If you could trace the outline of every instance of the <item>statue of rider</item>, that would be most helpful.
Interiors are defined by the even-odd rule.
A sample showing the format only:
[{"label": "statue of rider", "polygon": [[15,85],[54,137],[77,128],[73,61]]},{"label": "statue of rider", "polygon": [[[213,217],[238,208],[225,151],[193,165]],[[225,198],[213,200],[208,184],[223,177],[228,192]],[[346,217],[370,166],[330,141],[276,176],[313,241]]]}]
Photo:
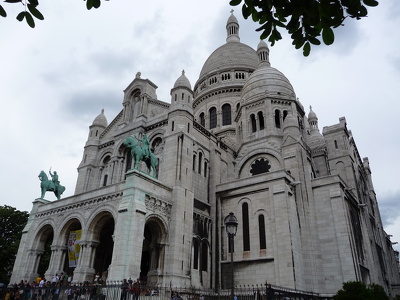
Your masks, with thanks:
[{"label": "statue of rider", "polygon": [[150,143],[149,139],[148,139],[146,134],[143,134],[143,138],[142,139],[138,138],[135,136],[136,139],[142,143],[141,147],[142,147],[144,157],[146,158],[144,159],[149,159],[150,157]]},{"label": "statue of rider", "polygon": [[53,174],[52,175],[51,169],[50,167],[49,173],[52,179],[52,181],[54,184],[55,190],[57,190],[59,186],[59,182],[60,183],[58,179],[58,175],[56,171],[55,170]]}]

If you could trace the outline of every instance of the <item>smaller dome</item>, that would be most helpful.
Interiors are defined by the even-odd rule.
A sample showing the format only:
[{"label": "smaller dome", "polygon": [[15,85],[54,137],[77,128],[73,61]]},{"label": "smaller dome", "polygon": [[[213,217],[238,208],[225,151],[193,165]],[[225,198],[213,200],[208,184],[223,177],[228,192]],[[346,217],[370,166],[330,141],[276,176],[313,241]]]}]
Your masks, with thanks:
[{"label": "smaller dome", "polygon": [[314,111],[313,112],[311,105],[310,107],[310,111],[308,115],[308,120],[310,121],[314,121],[318,120],[317,116]]},{"label": "smaller dome", "polygon": [[286,128],[293,127],[298,128],[298,123],[292,114],[289,113],[286,117],[283,124],[283,129],[285,130]]},{"label": "smaller dome", "polygon": [[257,51],[264,50],[268,51],[269,54],[269,49],[267,44],[263,41],[265,40],[260,40],[260,41],[257,47]]},{"label": "smaller dome", "polygon": [[191,91],[191,86],[190,82],[186,76],[185,77],[185,72],[183,69],[182,74],[176,81],[174,85],[174,88],[181,87],[185,87],[190,89]]},{"label": "smaller dome", "polygon": [[95,118],[92,124],[94,126],[99,126],[104,127],[104,128],[108,126],[108,122],[104,114],[104,109],[102,109],[100,114]]}]

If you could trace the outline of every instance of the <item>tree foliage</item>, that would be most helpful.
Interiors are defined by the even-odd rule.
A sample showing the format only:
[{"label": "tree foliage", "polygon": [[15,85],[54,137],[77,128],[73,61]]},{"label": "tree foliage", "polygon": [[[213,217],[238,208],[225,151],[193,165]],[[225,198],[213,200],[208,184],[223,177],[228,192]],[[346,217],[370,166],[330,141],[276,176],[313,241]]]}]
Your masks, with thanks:
[{"label": "tree foliage", "polygon": [[[230,5],[235,6],[242,4],[242,14],[247,20],[251,15],[252,20],[262,25],[256,30],[261,32],[261,39],[268,39],[272,46],[283,37],[278,28],[283,28],[290,34],[296,49],[302,48],[304,56],[309,56],[311,49],[311,45],[320,45],[322,40],[326,45],[330,45],[334,43],[334,33],[333,29],[341,26],[346,18],[360,19],[368,15],[367,7],[373,7],[378,5],[378,1],[374,0],[266,0],[230,0]],[[43,21],[44,17],[37,8],[39,4],[38,0],[5,0],[6,3],[17,4],[22,4],[24,9],[17,16],[17,20],[21,21],[26,20],[29,26],[35,28],[35,18]],[[85,0],[87,10],[94,8],[99,8],[101,4],[101,0]],[[7,14],[4,8],[0,4],[0,16],[6,17]]]},{"label": "tree foliage", "polygon": [[[23,10],[17,15],[16,19],[21,22],[21,21],[25,20],[30,27],[33,28],[35,27],[35,18],[39,20],[44,20],[44,16],[38,9],[39,4],[38,0],[5,0],[4,2],[11,4],[22,5]],[[89,10],[93,8],[99,8],[101,4],[101,0],[86,0],[86,8]],[[7,17],[7,12],[1,4],[0,7],[0,16]],[[104,0],[107,1],[109,0]]]},{"label": "tree foliage", "polygon": [[375,284],[368,285],[368,286],[361,282],[350,281],[343,283],[343,288],[337,292],[333,299],[336,300],[389,300],[389,298],[386,294],[382,286]]},{"label": "tree foliage", "polygon": [[331,45],[334,41],[334,34],[333,29],[343,25],[344,20],[348,17],[356,19],[360,19],[367,16],[367,6],[373,7],[378,5],[377,0],[270,0],[230,0],[230,5],[235,6],[240,5],[243,1],[242,10],[243,18],[251,17],[254,22],[258,22],[261,26],[256,30],[261,32],[261,39],[267,39],[272,45],[283,37],[277,28],[283,28],[290,34],[296,49],[303,48],[303,52],[304,56],[308,56],[311,49],[311,45],[321,45],[321,40],[327,45]]},{"label": "tree foliage", "polygon": [[27,222],[29,216],[28,212],[23,211],[19,211],[14,208],[10,206],[5,205],[0,207],[0,275],[0,282],[8,282],[9,278],[11,274],[16,255],[18,250],[19,244],[21,237],[23,228]]}]

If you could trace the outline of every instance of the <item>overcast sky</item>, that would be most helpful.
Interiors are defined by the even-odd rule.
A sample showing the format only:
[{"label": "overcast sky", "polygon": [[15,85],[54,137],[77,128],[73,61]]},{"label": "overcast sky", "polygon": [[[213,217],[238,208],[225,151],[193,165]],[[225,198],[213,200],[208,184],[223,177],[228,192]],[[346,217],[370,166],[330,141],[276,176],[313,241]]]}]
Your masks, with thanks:
[{"label": "overcast sky", "polygon": [[[40,196],[40,182],[37,176],[41,170],[48,171],[50,167],[58,172],[61,184],[67,187],[63,197],[73,195],[77,177],[77,170],[88,134],[88,127],[104,107],[109,124],[122,108],[123,92],[139,71],[158,86],[157,95],[159,100],[170,102],[170,90],[184,68],[193,88],[205,60],[216,48],[225,43],[226,34],[225,27],[231,8],[227,1],[202,0],[197,7],[187,0],[172,1],[152,0],[151,7],[144,1],[120,0],[104,1],[98,10],[87,11],[83,1],[75,0],[40,1],[40,9],[45,17],[45,21],[37,21],[36,29],[32,29],[24,22],[20,23],[14,18],[22,8],[4,2],[9,17],[0,19],[0,94],[3,124],[1,132],[0,162],[3,169],[0,190],[0,205],[8,205],[30,212],[33,201]],[[400,184],[397,175],[400,169],[399,149],[400,107],[399,87],[400,83],[400,17],[400,6],[397,0],[385,0],[376,8],[369,9],[369,17],[360,21],[351,20],[335,31],[336,39],[333,46],[313,47],[309,57],[303,57],[301,51],[295,50],[287,36],[270,49],[271,65],[284,73],[291,82],[297,95],[308,113],[310,104],[318,117],[320,129],[338,123],[341,116],[346,117],[348,127],[352,132],[361,156],[369,158],[375,188],[386,232],[393,235],[392,242],[400,241]],[[241,8],[235,7],[235,15],[239,20],[241,41],[256,49],[259,39],[256,24],[241,17]],[[56,200],[55,196],[48,192],[45,199]]]}]

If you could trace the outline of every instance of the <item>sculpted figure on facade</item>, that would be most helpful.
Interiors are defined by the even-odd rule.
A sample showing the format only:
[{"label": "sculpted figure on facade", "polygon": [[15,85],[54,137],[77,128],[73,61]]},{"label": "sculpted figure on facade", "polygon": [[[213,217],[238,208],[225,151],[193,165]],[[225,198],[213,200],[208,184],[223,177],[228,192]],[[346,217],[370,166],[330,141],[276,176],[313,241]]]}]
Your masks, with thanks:
[{"label": "sculpted figure on facade", "polygon": [[65,190],[65,187],[61,185],[58,179],[58,175],[56,171],[53,172],[55,173],[51,173],[51,169],[50,168],[49,172],[52,179],[50,181],[48,178],[47,174],[43,171],[42,170],[38,176],[41,183],[40,185],[41,189],[41,199],[44,199],[45,193],[48,191],[53,191],[58,200],[60,200],[62,194]]},{"label": "sculpted figure on facade", "polygon": [[[133,138],[129,136],[125,139],[124,144],[127,147],[131,149],[131,154],[134,161],[134,169],[138,169],[139,161],[143,161],[146,165],[147,169],[147,174],[151,175],[155,178],[157,178],[157,173],[158,159],[150,150],[150,143],[145,133],[142,139],[136,138],[138,137]],[[137,143],[136,140],[140,141],[142,144],[142,146]]]}]

